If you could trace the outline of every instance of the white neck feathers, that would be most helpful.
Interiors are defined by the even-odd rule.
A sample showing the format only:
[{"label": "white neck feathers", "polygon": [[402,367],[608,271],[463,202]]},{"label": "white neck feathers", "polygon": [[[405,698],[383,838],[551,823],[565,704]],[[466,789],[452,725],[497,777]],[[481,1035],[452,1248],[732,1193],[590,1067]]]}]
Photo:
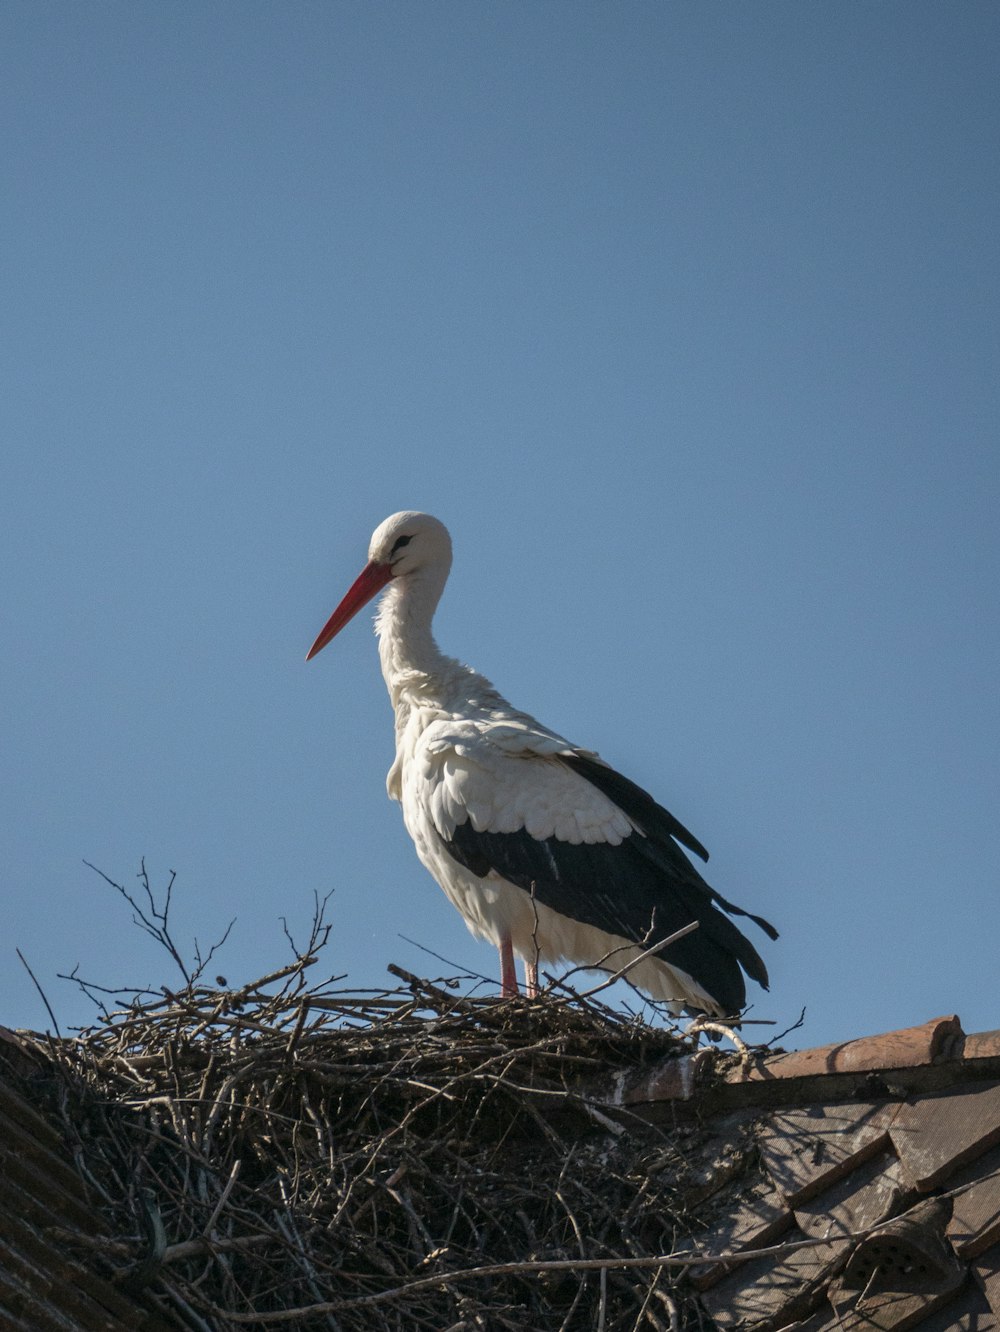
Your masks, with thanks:
[{"label": "white neck feathers", "polygon": [[447,577],[447,570],[426,567],[404,577],[390,582],[382,596],[375,622],[382,671],[394,708],[404,694],[426,694],[458,665],[441,652],[434,639],[430,625]]}]

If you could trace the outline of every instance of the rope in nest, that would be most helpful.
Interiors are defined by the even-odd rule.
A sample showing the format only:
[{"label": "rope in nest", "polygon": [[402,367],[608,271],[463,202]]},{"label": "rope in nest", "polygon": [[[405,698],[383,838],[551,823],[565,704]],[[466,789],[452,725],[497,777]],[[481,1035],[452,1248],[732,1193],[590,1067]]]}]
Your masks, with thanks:
[{"label": "rope in nest", "polygon": [[[80,1170],[101,1200],[111,1238],[64,1234],[65,1243],[87,1249],[125,1288],[144,1291],[174,1324],[201,1332],[231,1332],[256,1322],[370,1332],[617,1329],[676,1329],[689,1323],[674,1271],[644,1267],[644,1260],[686,1247],[693,1223],[673,1185],[671,1162],[681,1154],[669,1131],[640,1126],[627,1134],[580,1090],[616,1070],[692,1049],[679,1034],[577,996],[504,1001],[469,997],[390,967],[402,988],[358,994],[339,990],[337,977],[309,983],[323,942],[315,929],[310,944],[292,964],[236,991],[212,989],[193,978],[179,990],[139,994],[73,1039],[36,1038],[37,1051],[57,1074],[55,1097]],[[631,1266],[593,1268],[601,1259],[625,1259]],[[488,1267],[490,1280],[454,1277]]]}]

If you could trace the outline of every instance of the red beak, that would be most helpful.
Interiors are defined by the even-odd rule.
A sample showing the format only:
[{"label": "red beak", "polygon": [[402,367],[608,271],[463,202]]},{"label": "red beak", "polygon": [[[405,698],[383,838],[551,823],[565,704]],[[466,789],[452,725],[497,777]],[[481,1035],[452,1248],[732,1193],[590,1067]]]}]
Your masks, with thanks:
[{"label": "red beak", "polygon": [[307,654],[307,661],[321,651],[352,618],[359,611],[384,588],[392,576],[391,565],[370,562],[364,568],[344,597],[318,636]]}]

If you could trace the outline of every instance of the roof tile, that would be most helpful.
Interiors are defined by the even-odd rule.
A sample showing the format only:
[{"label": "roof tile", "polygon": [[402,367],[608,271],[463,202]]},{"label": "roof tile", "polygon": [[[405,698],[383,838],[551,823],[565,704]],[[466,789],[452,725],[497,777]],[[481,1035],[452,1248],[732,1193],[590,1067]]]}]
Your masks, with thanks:
[{"label": "roof tile", "polygon": [[1000,1240],[1000,1146],[977,1160],[947,1182],[953,1190],[963,1184],[969,1185],[954,1195],[953,1214],[947,1229],[948,1236],[959,1257],[967,1259],[976,1256]]},{"label": "roof tile", "polygon": [[3,1182],[4,1201],[27,1198],[32,1219],[68,1220],[96,1230],[98,1223],[93,1208],[88,1204],[82,1182],[65,1162],[0,1115],[0,1176]]},{"label": "roof tile", "polygon": [[733,1082],[796,1078],[838,1073],[861,1073],[913,1067],[931,1063],[941,1058],[953,1057],[960,1052],[963,1035],[959,1018],[955,1014],[931,1020],[919,1026],[810,1049],[771,1056],[748,1068],[736,1067],[730,1070],[726,1080]]},{"label": "roof tile", "polygon": [[7,1332],[79,1332],[79,1323],[75,1324],[46,1305],[35,1301],[27,1288],[8,1270],[9,1266],[5,1260],[0,1266],[0,1326]]},{"label": "roof tile", "polygon": [[915,1299],[906,1310],[887,1300],[880,1310],[868,1304],[859,1309],[855,1303],[856,1316],[849,1308],[842,1308],[840,1316],[830,1308],[819,1311],[806,1321],[785,1327],[782,1332],[869,1332],[879,1332],[880,1328],[892,1327],[894,1332],[900,1332],[900,1324],[887,1321],[892,1317],[904,1313],[919,1319],[917,1323],[904,1323],[903,1327],[916,1325],[918,1332],[1000,1332],[1000,1320],[993,1314],[981,1289],[968,1279],[958,1292],[944,1300],[939,1297],[937,1310]]},{"label": "roof tile", "polygon": [[817,1312],[804,1320],[785,1325],[780,1332],[840,1332],[840,1326],[835,1314],[828,1308],[821,1307]]},{"label": "roof tile", "polygon": [[17,1123],[31,1138],[57,1151],[61,1144],[61,1139],[51,1124],[39,1114],[37,1110],[13,1090],[0,1077],[0,1118]]},{"label": "roof tile", "polygon": [[[91,1236],[105,1228],[98,1211],[89,1204],[84,1183],[69,1163],[58,1120],[47,1122],[0,1077],[0,1324],[4,1332],[140,1332],[141,1328],[166,1332],[167,1323],[102,1276],[51,1234],[52,1227],[78,1229]],[[10,1043],[0,1031],[0,1047]]]},{"label": "roof tile", "polygon": [[[706,1235],[699,1236],[699,1241],[706,1250],[717,1253],[761,1247],[772,1243],[794,1224],[794,1217],[776,1190],[770,1189],[740,1200],[728,1214]],[[693,1270],[689,1275],[697,1289],[705,1289],[719,1280],[730,1268],[724,1263],[714,1263]]]},{"label": "roof tile", "polygon": [[966,1268],[958,1262],[942,1234],[951,1209],[948,1199],[927,1199],[859,1243],[842,1274],[832,1284],[827,1296],[845,1330],[880,1328],[904,1332],[949,1303],[968,1278]]},{"label": "roof tile", "polygon": [[963,1270],[943,1234],[952,1211],[950,1198],[934,1197],[922,1201],[871,1234],[862,1238],[855,1249],[845,1270],[842,1283],[845,1288],[864,1292],[872,1288],[927,1293],[943,1287],[953,1287],[955,1275]]},{"label": "roof tile", "polygon": [[44,1291],[47,1305],[65,1316],[78,1315],[82,1324],[99,1327],[103,1324],[114,1328],[116,1318],[121,1320],[120,1326],[130,1326],[136,1329],[144,1319],[133,1302],[101,1276],[88,1270],[81,1261],[71,1256],[63,1244],[52,1242],[48,1237],[9,1212],[0,1219],[0,1244],[5,1265],[21,1268],[25,1284],[34,1291]]},{"label": "roof tile", "polygon": [[971,1265],[971,1271],[977,1283],[983,1291],[994,1314],[1000,1319],[1000,1245],[995,1245],[974,1260]]},{"label": "roof tile", "polygon": [[[743,1326],[757,1326],[763,1323],[781,1328],[812,1313],[822,1301],[827,1283],[847,1259],[849,1250],[844,1244],[832,1243],[795,1249],[778,1261],[771,1257],[752,1260],[736,1267],[720,1282],[702,1294],[702,1302],[722,1332]],[[791,1242],[804,1238],[800,1232],[794,1231],[787,1236]]]},{"label": "roof tile", "polygon": [[610,1103],[629,1106],[664,1100],[689,1100],[694,1093],[696,1072],[700,1064],[714,1052],[706,1050],[674,1058],[664,1059],[642,1072],[638,1079],[620,1075],[618,1083],[610,1099]]},{"label": "roof tile", "polygon": [[976,1158],[1000,1141],[1000,1083],[968,1084],[901,1104],[890,1129],[891,1140],[903,1163],[908,1180],[921,1191],[931,1191],[967,1162]]},{"label": "roof tile", "polygon": [[[925,1329],[928,1316],[940,1311],[946,1311],[946,1329],[954,1328],[952,1299],[964,1280],[965,1272],[956,1272],[949,1287],[930,1293],[891,1291],[879,1291],[854,1300],[850,1305],[834,1304],[836,1319],[833,1325],[841,1332],[904,1332],[918,1325]],[[831,1303],[835,1298],[831,1290]]]},{"label": "roof tile", "polygon": [[966,1037],[963,1053],[965,1060],[994,1057],[1000,1057],[1000,1030],[991,1031],[972,1034]]},{"label": "roof tile", "polygon": [[[1000,1332],[1000,1080],[1000,1031],[964,1037],[956,1017],[944,1017],[915,1028],[798,1054],[767,1057],[728,1073],[730,1093],[749,1081],[747,1107],[763,1101],[772,1107],[757,1128],[761,1164],[775,1194],[757,1182],[755,1193],[743,1195],[703,1242],[714,1251],[779,1247],[746,1263],[714,1264],[691,1273],[703,1303],[723,1332],[742,1327],[803,1332]],[[913,1077],[892,1079],[912,1088],[909,1100],[892,1099],[878,1073],[911,1068]],[[830,1242],[795,1249],[802,1236]],[[870,1079],[873,1100],[864,1100]],[[860,1238],[837,1244],[837,1236]],[[853,1099],[837,1104],[838,1093]]]},{"label": "roof tile", "polygon": [[803,1232],[811,1238],[828,1238],[838,1235],[852,1235],[885,1221],[899,1211],[907,1194],[899,1161],[891,1152],[885,1151],[866,1162],[821,1193],[795,1207],[795,1218]]},{"label": "roof tile", "polygon": [[761,1131],[762,1159],[769,1176],[793,1206],[826,1188],[887,1146],[890,1127],[899,1108],[898,1103],[847,1103],[834,1105],[818,1105],[780,1110],[771,1115]]},{"label": "roof tile", "polygon": [[1000,1332],[1000,1319],[992,1311],[982,1291],[974,1281],[968,1279],[958,1293],[946,1304],[919,1323],[917,1332]]}]

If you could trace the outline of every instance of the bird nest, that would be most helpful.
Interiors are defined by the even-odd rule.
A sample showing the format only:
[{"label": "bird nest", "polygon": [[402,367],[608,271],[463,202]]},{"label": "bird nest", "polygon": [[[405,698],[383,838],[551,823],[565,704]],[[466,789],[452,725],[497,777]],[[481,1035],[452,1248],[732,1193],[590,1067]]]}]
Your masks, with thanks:
[{"label": "bird nest", "polygon": [[677,1032],[605,1006],[597,997],[551,986],[538,1000],[497,1001],[463,994],[454,982],[430,983],[394,968],[398,989],[359,993],[339,989],[342,976],[315,981],[326,928],[318,914],[309,943],[290,965],[236,991],[204,985],[199,968],[179,990],[136,993],[72,1039],[37,1038],[52,1102],[105,1219],[103,1235],[63,1234],[62,1238],[132,1292],[142,1291],[171,1325],[214,1332],[257,1326],[412,1331],[680,1328],[698,1323],[677,1283],[678,1269],[655,1259],[688,1247],[695,1224],[676,1185],[692,1128],[656,1129],[600,1104],[612,1073],[692,1048]]}]

